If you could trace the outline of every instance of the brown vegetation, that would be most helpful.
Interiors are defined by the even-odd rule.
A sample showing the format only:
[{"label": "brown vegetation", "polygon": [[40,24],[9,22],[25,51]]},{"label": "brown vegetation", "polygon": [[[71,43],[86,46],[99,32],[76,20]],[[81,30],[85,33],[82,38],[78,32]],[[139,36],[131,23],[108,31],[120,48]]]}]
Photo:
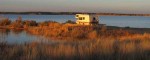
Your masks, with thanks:
[{"label": "brown vegetation", "polygon": [[102,39],[90,41],[85,43],[81,42],[75,42],[75,41],[71,43],[67,42],[69,43],[50,44],[37,43],[35,42],[27,44],[17,45],[10,45],[6,43],[0,43],[0,59],[5,60],[149,60],[150,58],[150,48],[149,43],[150,45],[150,40],[127,40],[123,41],[115,40],[106,40],[112,38],[108,38],[106,39]]},{"label": "brown vegetation", "polygon": [[106,26],[101,26],[97,25],[93,26],[86,26],[74,24],[67,24],[69,23],[65,24],[61,24],[56,22],[46,22],[46,25],[40,24],[40,26],[30,28],[29,27],[27,31],[32,34],[42,35],[53,38],[64,39],[72,39],[70,40],[75,39],[95,39],[103,37],[103,38],[110,37],[118,38],[118,37],[131,35],[134,33],[130,33],[126,30],[118,29],[107,29]]},{"label": "brown vegetation", "polygon": [[11,22],[8,18],[4,18],[6,19],[0,20],[0,26],[5,26],[10,24]]},{"label": "brown vegetation", "polygon": [[0,27],[2,28],[6,28],[11,29],[9,28],[18,29],[23,29],[27,28],[31,26],[37,26],[39,24],[35,22],[37,21],[28,20],[22,21],[22,18],[20,17],[17,18],[19,19],[15,19],[17,20],[10,22],[12,21],[7,18],[1,19],[0,22]]},{"label": "brown vegetation", "polygon": [[74,24],[74,22],[70,20],[66,21],[66,23],[60,23],[53,21],[46,21],[38,23],[35,21],[29,20],[25,20],[23,21],[21,17],[18,17],[18,19],[16,19],[16,21],[11,22],[8,18],[1,20],[0,21],[0,25],[6,28],[21,29],[26,29],[27,32],[32,34],[41,35],[52,38],[64,40],[64,39],[71,40],[88,40],[86,39],[90,40],[94,40],[100,38],[104,38],[111,37],[115,39],[117,39],[121,38],[125,36],[132,36],[136,35],[138,31],[136,32],[132,32],[134,31],[128,30],[131,28],[126,29],[128,28],[122,29],[124,28],[120,28],[108,27],[108,30],[106,26],[99,25],[87,26],[80,25]]}]

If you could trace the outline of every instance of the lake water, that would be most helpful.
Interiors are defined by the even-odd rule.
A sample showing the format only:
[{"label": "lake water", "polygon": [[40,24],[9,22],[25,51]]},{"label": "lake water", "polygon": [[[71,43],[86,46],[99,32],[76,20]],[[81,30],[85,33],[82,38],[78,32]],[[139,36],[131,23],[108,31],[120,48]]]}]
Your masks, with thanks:
[{"label": "lake water", "polygon": [[82,44],[80,45],[85,44],[90,41],[88,41],[80,42],[82,41],[78,42],[76,40],[76,43],[74,43],[74,41],[60,40],[53,40],[47,37],[37,35],[33,35],[29,33],[28,33],[24,30],[14,30],[4,29],[0,29],[0,42],[5,42],[9,44],[21,44],[28,43],[37,42],[46,44]]},{"label": "lake water", "polygon": [[[138,16],[99,16],[100,23],[102,24],[106,24],[108,26],[114,26],[125,27],[129,27],[144,28],[150,28],[150,17]],[[6,17],[13,21],[17,19],[19,17],[17,16],[21,16],[23,20],[34,20],[38,22],[46,21],[50,20],[55,21],[62,23],[63,23],[68,20],[76,21],[74,20],[76,20],[74,16],[74,15],[9,15],[11,14],[3,15],[1,13],[0,17]]]},{"label": "lake water", "polygon": [[[99,18],[100,22],[98,23],[105,24],[108,26],[114,26],[125,27],[129,27],[144,28],[150,28],[150,17],[138,16],[100,16]],[[24,31],[20,31],[6,30],[1,29],[0,32],[0,42],[15,43],[26,43],[35,41],[39,41],[42,42],[40,41],[44,42],[42,41],[46,42],[44,41],[48,42],[46,41],[50,42],[54,42],[52,41],[51,41],[48,39],[42,36],[38,36],[32,35],[29,34]],[[0,17],[6,17],[13,21],[17,19],[19,17],[17,16],[21,16],[23,20],[34,20],[38,22],[46,21],[53,20],[51,21],[56,21],[62,23],[63,23],[68,20],[76,21],[74,20],[76,20],[74,16],[74,15],[9,15],[11,14],[3,15],[1,13]]]},{"label": "lake water", "polygon": [[[19,43],[17,44],[26,43],[33,42],[33,41],[37,42],[41,42],[43,40],[46,40],[46,38],[42,36],[40,36],[32,35],[28,33],[23,30],[12,30],[4,29],[0,29],[0,42],[6,42],[10,44]],[[43,41],[43,42],[44,42],[45,41]]]}]

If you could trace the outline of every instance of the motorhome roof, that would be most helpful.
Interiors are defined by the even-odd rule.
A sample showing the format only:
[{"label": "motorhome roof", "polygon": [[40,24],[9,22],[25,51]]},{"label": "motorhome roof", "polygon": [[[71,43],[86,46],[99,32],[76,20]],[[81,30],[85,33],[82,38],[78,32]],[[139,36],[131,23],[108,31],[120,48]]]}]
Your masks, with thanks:
[{"label": "motorhome roof", "polygon": [[78,15],[97,15],[95,14],[75,14]]}]

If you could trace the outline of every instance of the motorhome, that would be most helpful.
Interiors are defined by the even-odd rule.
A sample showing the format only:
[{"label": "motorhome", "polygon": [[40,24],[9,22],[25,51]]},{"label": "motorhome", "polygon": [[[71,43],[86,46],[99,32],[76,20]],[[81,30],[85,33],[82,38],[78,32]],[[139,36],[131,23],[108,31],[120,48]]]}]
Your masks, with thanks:
[{"label": "motorhome", "polygon": [[75,18],[77,19],[76,22],[77,24],[84,25],[92,25],[99,24],[99,22],[98,18],[99,20],[98,15],[90,14],[76,14]]}]

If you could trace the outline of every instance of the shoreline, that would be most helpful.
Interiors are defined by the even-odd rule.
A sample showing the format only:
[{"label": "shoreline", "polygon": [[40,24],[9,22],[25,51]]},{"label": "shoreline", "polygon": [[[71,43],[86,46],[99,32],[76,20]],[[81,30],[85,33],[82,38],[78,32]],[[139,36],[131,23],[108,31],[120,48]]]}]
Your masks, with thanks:
[{"label": "shoreline", "polygon": [[120,13],[97,13],[83,12],[0,12],[0,14],[18,14],[31,15],[73,15],[81,13],[84,14],[95,14],[105,16],[150,16],[150,14],[134,14]]},{"label": "shoreline", "polygon": [[[8,27],[4,26],[0,26],[0,29],[8,29],[12,30],[10,29],[22,30],[26,31],[26,32],[34,35],[45,36],[47,39],[47,37],[53,40],[95,40],[108,37],[113,37],[111,38],[117,39],[121,37],[136,35],[141,34],[150,34],[150,28],[128,28],[124,27],[110,26],[105,26],[103,29],[101,26],[101,28],[90,26],[85,26],[73,24],[74,25],[70,24],[63,24],[59,25],[62,28],[54,28],[56,27],[51,28],[49,28],[53,26],[41,26],[42,27],[38,26],[33,27],[21,28],[13,28],[6,26]],[[87,29],[91,28],[90,29],[89,31],[92,31],[90,32],[86,31],[82,32],[79,32],[75,30],[74,32],[76,32],[75,34],[79,34],[76,36],[77,35],[72,35],[72,34],[70,35],[70,33],[73,33],[73,30],[72,32],[70,31],[69,33],[68,29],[72,28],[70,29],[77,29],[78,31],[78,28],[82,30],[85,30],[82,28],[89,28]],[[58,34],[69,34],[69,35],[60,35]],[[63,33],[66,31],[63,30],[67,30],[66,33]],[[119,32],[117,34],[117,31],[121,31]],[[60,31],[65,31],[63,32]],[[50,35],[53,34],[55,35]],[[53,23],[51,24],[53,25]],[[98,32],[97,30],[98,28]],[[99,30],[100,28],[100,32]],[[102,32],[101,30],[102,28]],[[103,30],[104,28],[104,32]],[[85,32],[87,33],[84,33]]]}]

